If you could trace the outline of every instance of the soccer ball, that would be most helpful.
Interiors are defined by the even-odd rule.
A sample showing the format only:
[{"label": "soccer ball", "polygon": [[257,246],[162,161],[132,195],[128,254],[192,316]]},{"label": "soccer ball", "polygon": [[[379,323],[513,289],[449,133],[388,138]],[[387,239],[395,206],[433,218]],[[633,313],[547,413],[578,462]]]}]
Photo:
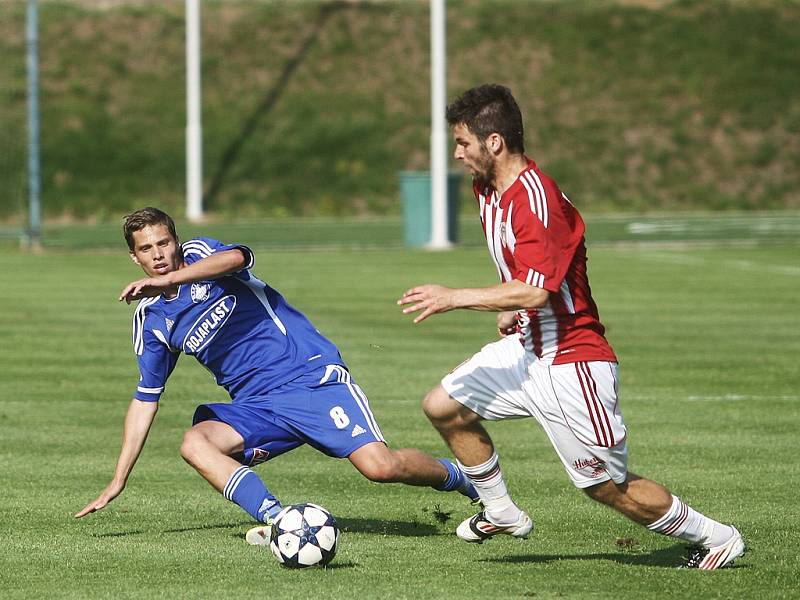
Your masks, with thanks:
[{"label": "soccer ball", "polygon": [[334,517],[325,509],[317,504],[306,503],[286,506],[274,519],[272,526],[269,546],[274,556],[283,566],[291,568],[303,568],[328,565],[334,557],[338,547],[339,529]]}]

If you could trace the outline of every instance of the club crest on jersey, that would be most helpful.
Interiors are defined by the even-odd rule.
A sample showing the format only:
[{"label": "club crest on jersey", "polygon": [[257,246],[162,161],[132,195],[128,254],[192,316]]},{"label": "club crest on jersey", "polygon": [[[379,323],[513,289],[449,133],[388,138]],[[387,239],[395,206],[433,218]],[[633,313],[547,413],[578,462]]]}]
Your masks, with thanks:
[{"label": "club crest on jersey", "polygon": [[204,301],[209,297],[211,285],[207,283],[193,283],[190,290],[191,294],[192,301],[195,303],[200,303]]},{"label": "club crest on jersey", "polygon": [[183,342],[183,349],[186,354],[195,354],[202,350],[213,338],[227,321],[235,309],[236,303],[236,297],[229,295],[218,300],[199,317],[190,328]]},{"label": "club crest on jersey", "polygon": [[500,240],[503,245],[506,246],[508,245],[506,239],[506,224],[505,222],[501,222],[500,227]]}]

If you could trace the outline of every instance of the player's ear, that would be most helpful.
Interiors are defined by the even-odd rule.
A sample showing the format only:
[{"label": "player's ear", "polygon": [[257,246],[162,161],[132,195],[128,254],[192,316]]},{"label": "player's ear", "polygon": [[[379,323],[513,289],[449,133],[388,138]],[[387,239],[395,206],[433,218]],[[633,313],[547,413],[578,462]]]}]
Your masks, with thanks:
[{"label": "player's ear", "polygon": [[489,142],[488,146],[493,153],[498,154],[502,149],[504,145],[504,141],[501,135],[497,133],[490,134],[488,142]]},{"label": "player's ear", "polygon": [[131,259],[136,265],[140,265],[140,261],[139,260],[136,256],[134,252],[129,252],[129,255]]}]

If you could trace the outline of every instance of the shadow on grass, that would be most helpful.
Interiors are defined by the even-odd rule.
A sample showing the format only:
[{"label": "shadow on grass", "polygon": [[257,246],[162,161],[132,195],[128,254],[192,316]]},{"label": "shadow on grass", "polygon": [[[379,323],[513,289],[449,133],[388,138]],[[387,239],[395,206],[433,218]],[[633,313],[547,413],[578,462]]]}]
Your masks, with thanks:
[{"label": "shadow on grass", "polygon": [[[246,527],[248,529],[256,524],[252,521],[241,521],[236,523],[216,524],[203,525],[197,526],[164,530],[163,533],[181,533],[186,532],[229,528],[238,527]],[[245,537],[243,533],[241,537]]]},{"label": "shadow on grass", "polygon": [[[171,533],[179,533],[219,529],[225,529],[237,527],[248,527],[252,526],[252,522],[248,521],[220,524],[211,524],[180,528],[162,530],[160,533],[168,534]],[[132,530],[128,531],[97,533],[89,534],[93,537],[99,538],[122,537],[157,532],[154,530]],[[245,537],[243,533],[238,537]]]},{"label": "shadow on grass", "polygon": [[127,537],[126,536],[145,534],[146,532],[142,530],[131,530],[133,531],[118,532],[98,533],[94,533],[90,534],[91,537],[100,538]]},{"label": "shadow on grass", "polygon": [[[415,522],[357,518],[336,518],[341,530],[346,533],[389,535],[408,537],[420,537],[440,535],[440,531],[433,525]],[[200,525],[196,526],[163,530],[160,532],[165,534],[222,529],[241,528],[230,535],[244,540],[246,530],[255,525],[252,521],[242,521],[229,523]],[[156,530],[132,530],[91,534],[92,537],[101,538],[122,537],[152,533]]]},{"label": "shadow on grass", "polygon": [[321,5],[316,19],[311,24],[308,32],[294,54],[286,64],[277,80],[265,94],[261,101],[244,123],[239,134],[227,147],[224,151],[210,181],[208,188],[204,194],[204,201],[207,206],[213,206],[227,176],[236,161],[238,156],[248,140],[259,130],[259,125],[271,112],[289,86],[297,70],[302,67],[310,51],[317,42],[326,24],[336,12],[348,8],[348,4],[342,1],[335,1]]},{"label": "shadow on grass", "polygon": [[[336,517],[339,528],[344,533],[386,535],[405,537],[427,537],[441,535],[440,531],[433,525],[415,522],[375,519]],[[244,540],[245,532],[238,532],[231,535]]]},{"label": "shadow on grass", "polygon": [[684,562],[686,554],[685,545],[675,545],[670,547],[654,551],[648,554],[618,553],[604,553],[572,555],[562,554],[558,555],[538,554],[526,554],[495,558],[479,559],[483,562],[504,563],[526,563],[537,564],[571,560],[578,561],[610,560],[621,564],[670,568],[676,568]]},{"label": "shadow on grass", "polygon": [[337,522],[343,533],[355,533],[389,535],[408,537],[420,537],[440,535],[440,531],[435,526],[428,524],[416,522],[387,520],[344,517],[337,517]]}]

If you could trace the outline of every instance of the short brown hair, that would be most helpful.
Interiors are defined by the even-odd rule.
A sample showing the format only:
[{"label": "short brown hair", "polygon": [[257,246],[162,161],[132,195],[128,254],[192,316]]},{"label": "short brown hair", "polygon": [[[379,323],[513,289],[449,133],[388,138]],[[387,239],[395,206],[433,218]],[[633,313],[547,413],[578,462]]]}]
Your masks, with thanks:
[{"label": "short brown hair", "polygon": [[139,231],[148,226],[155,225],[165,225],[175,240],[178,241],[178,237],[173,219],[166,213],[154,207],[145,207],[126,216],[124,220],[123,231],[125,239],[131,252],[134,250],[133,233]]}]

